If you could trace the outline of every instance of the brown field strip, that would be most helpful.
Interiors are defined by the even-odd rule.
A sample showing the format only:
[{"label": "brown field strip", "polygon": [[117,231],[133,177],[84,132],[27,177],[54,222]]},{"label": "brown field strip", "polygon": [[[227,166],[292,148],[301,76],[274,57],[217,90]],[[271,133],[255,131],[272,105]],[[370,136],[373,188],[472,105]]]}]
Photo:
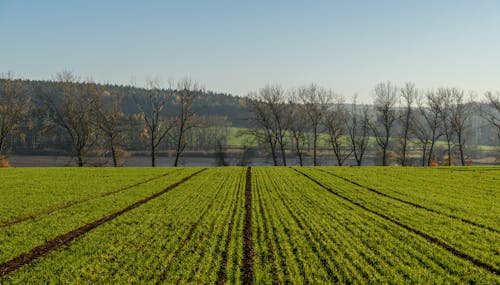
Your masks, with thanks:
[{"label": "brown field strip", "polygon": [[245,210],[244,231],[244,235],[243,240],[244,244],[243,265],[242,280],[242,284],[254,284],[253,259],[254,252],[253,248],[252,217],[252,194],[251,167],[248,167],[246,173],[245,201]]}]

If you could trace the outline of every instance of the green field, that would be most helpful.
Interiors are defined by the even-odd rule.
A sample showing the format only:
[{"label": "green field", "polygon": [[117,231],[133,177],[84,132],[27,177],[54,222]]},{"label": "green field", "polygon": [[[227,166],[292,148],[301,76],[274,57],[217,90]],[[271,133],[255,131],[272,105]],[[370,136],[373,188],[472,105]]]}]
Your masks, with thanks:
[{"label": "green field", "polygon": [[63,283],[90,284],[341,284],[500,284],[500,167],[439,168],[355,167],[228,167],[222,168],[36,168],[0,169],[0,284]]}]

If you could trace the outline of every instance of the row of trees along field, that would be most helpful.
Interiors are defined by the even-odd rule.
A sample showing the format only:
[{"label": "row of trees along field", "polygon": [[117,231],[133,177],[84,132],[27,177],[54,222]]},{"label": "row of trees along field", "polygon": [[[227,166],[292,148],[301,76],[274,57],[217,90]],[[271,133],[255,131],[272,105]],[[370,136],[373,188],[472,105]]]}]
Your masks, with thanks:
[{"label": "row of trees along field", "polygon": [[348,158],[353,157],[358,166],[362,165],[370,140],[374,140],[379,150],[382,165],[389,165],[389,152],[396,153],[399,165],[408,165],[410,144],[416,146],[421,154],[421,166],[430,165],[433,160],[436,142],[443,139],[446,144],[447,156],[446,164],[451,166],[453,153],[456,147],[462,165],[466,165],[466,133],[474,131],[468,121],[474,113],[480,113],[496,130],[496,142],[500,141],[500,106],[498,93],[487,92],[482,103],[475,102],[472,95],[468,95],[462,90],[455,88],[441,88],[424,92],[417,89],[413,83],[407,83],[402,87],[398,87],[388,82],[378,84],[373,90],[373,105],[359,105],[356,101],[356,95],[348,105],[344,97],[331,91],[313,84],[292,90],[285,90],[278,86],[266,86],[257,93],[249,94],[248,107],[252,114],[253,127],[248,132],[257,138],[265,146],[272,157],[274,165],[287,165],[287,150],[290,149],[298,156],[299,164],[303,166],[307,141],[312,143],[312,164],[318,166],[318,146],[321,140],[321,134],[327,134],[326,140],[334,155],[337,165],[341,166]]},{"label": "row of trees along field", "polygon": [[112,86],[97,84],[91,81],[82,82],[71,72],[66,71],[56,74],[56,81],[29,83],[14,79],[10,73],[0,81],[0,155],[6,155],[8,141],[15,144],[17,152],[22,152],[18,145],[23,145],[32,154],[35,150],[63,149],[76,158],[79,166],[85,165],[89,156],[97,157],[107,154],[111,157],[114,166],[118,166],[126,150],[148,150],[152,166],[156,166],[159,150],[168,148],[175,157],[174,165],[178,167],[181,157],[189,144],[192,149],[205,149],[227,144],[229,122],[225,117],[201,115],[202,111],[194,105],[195,100],[203,102],[208,99],[199,96],[210,97],[210,93],[205,92],[201,86],[188,78],[175,82],[170,82],[168,88],[161,88],[159,80],[149,80],[146,88],[126,88],[127,96],[116,92]]},{"label": "row of trees along field", "polygon": [[231,125],[243,126],[241,134],[253,138],[272,159],[274,165],[287,165],[287,156],[297,157],[300,165],[305,165],[305,158],[311,156],[313,165],[318,165],[319,150],[326,142],[333,153],[337,164],[342,166],[348,158],[354,159],[357,165],[361,165],[371,142],[378,147],[382,164],[387,166],[389,154],[397,153],[400,165],[408,165],[410,146],[418,148],[421,155],[421,165],[429,165],[434,157],[436,142],[440,140],[446,143],[449,165],[453,153],[457,148],[461,164],[466,164],[466,133],[474,132],[469,119],[473,113],[479,113],[497,133],[495,140],[500,141],[500,106],[498,93],[488,92],[480,102],[456,88],[442,88],[424,93],[410,83],[397,87],[388,82],[377,85],[373,92],[373,105],[357,104],[355,95],[349,103],[340,95],[314,84],[291,90],[285,90],[279,86],[267,86],[245,98],[207,92],[197,83],[189,79],[169,83],[167,88],[162,87],[159,80],[148,80],[146,88],[97,84],[91,80],[81,81],[71,72],[65,71],[56,75],[55,80],[37,82],[15,79],[10,72],[0,80],[0,155],[5,155],[8,149],[21,153],[26,149],[32,154],[38,151],[63,150],[77,158],[79,167],[85,165],[88,157],[110,156],[114,166],[118,165],[127,151],[148,151],[151,158],[151,165],[155,166],[160,151],[169,151],[174,157],[174,166],[178,165],[185,150],[212,150],[220,157],[219,164],[225,164],[224,157]]}]

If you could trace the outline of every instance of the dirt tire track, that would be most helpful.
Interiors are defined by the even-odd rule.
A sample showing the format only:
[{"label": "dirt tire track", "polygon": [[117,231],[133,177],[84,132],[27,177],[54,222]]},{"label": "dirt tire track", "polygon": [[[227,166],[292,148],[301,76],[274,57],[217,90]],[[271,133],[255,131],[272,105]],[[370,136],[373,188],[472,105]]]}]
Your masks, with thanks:
[{"label": "dirt tire track", "polygon": [[380,217],[386,220],[403,228],[408,231],[413,233],[423,238],[429,242],[438,246],[444,249],[450,253],[464,260],[469,262],[478,267],[486,270],[496,275],[500,275],[500,269],[473,257],[456,249],[450,245],[420,230],[411,227],[390,217],[376,211],[372,210],[368,208],[362,204],[355,201],[336,192],[331,188],[323,184],[319,181],[313,178],[307,174],[295,168],[292,168],[297,172],[306,177],[316,184],[323,188],[332,194],[338,197],[355,205],[364,210]]},{"label": "dirt tire track", "polygon": [[402,203],[410,205],[419,209],[423,209],[428,211],[434,213],[448,217],[454,219],[456,219],[474,226],[482,228],[498,233],[500,233],[500,230],[491,227],[486,225],[480,224],[476,222],[460,217],[452,215],[447,214],[421,205],[392,196],[370,187],[362,185],[357,182],[344,177],[322,169],[315,169],[315,170],[323,172],[343,180],[357,186],[372,192],[380,195],[384,197],[392,199]]},{"label": "dirt tire track", "polygon": [[93,229],[103,224],[116,218],[121,215],[146,203],[162,195],[187,181],[196,175],[206,170],[206,167],[188,176],[160,191],[148,197],[134,203],[121,210],[117,211],[102,218],[67,233],[60,235],[44,244],[34,248],[27,253],[22,254],[4,263],[0,264],[0,277],[6,276],[23,266],[31,263],[38,259],[63,246],[68,244],[75,239],[83,235]]},{"label": "dirt tire track", "polygon": [[150,178],[136,183],[132,185],[127,186],[108,192],[95,196],[80,200],[72,201],[57,207],[45,210],[32,215],[27,216],[18,218],[12,221],[0,224],[0,228],[8,227],[16,224],[35,219],[42,216],[51,214],[60,210],[68,208],[72,206],[84,203],[95,199],[100,198],[106,197],[141,185],[167,176],[171,174],[180,171],[175,169],[174,171],[168,172],[161,175]]},{"label": "dirt tire track", "polygon": [[252,284],[254,283],[253,261],[254,253],[253,247],[252,216],[252,186],[251,171],[251,167],[248,167],[246,173],[245,201],[245,212],[243,246],[243,269],[241,282],[245,285]]}]

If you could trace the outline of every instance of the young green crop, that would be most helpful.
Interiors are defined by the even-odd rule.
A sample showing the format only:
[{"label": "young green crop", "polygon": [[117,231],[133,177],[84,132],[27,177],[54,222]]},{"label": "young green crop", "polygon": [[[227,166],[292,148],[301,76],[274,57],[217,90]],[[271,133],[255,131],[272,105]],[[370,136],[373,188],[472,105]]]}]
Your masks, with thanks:
[{"label": "young green crop", "polygon": [[40,215],[50,210],[94,197],[150,179],[175,171],[175,168],[58,168],[13,168],[0,170],[0,202],[0,226],[4,225],[17,219]]},{"label": "young green crop", "polygon": [[239,168],[231,169],[211,169],[196,176],[165,194],[93,230],[67,247],[52,253],[46,258],[23,268],[19,271],[5,279],[5,283],[61,282],[98,284],[111,283],[115,284],[164,282],[168,284],[189,283],[203,284],[216,283],[219,279],[237,283],[240,279],[242,248],[241,236],[243,216],[244,169]]},{"label": "young green crop", "polygon": [[98,196],[93,199],[62,209],[55,211],[48,215],[41,215],[33,219],[5,227],[0,228],[0,263],[5,262],[21,254],[54,238],[59,235],[63,234],[125,207],[143,198],[151,195],[195,172],[198,168],[187,168],[180,171],[175,172],[170,175],[154,180],[148,182],[115,194],[103,197]]},{"label": "young green crop", "polygon": [[[41,184],[21,183],[22,173],[31,174],[29,170],[0,172],[9,187],[0,189],[17,189],[9,199],[14,204],[16,193],[35,210],[21,209],[23,204],[5,205],[0,212],[18,208],[16,214],[6,220],[38,213],[34,218],[8,226],[0,227],[0,264],[53,238],[149,197],[186,177],[191,178],[167,192],[97,227],[0,279],[0,284],[53,283],[101,284],[187,284],[241,284],[249,268],[255,284],[330,284],[334,283],[373,284],[457,284],[461,283],[500,284],[500,276],[479,263],[467,260],[468,256],[496,268],[500,267],[499,226],[498,208],[487,214],[487,210],[498,197],[498,167],[450,168],[311,168],[251,167],[251,197],[245,189],[247,168],[239,167],[212,168],[190,177],[201,168],[155,169],[106,170],[103,176],[89,169],[62,168],[36,177]],[[252,252],[248,250],[246,239],[251,231]],[[69,175],[79,178],[79,182],[64,180]],[[459,255],[442,244],[446,244],[467,256]],[[476,181],[472,190],[462,183]],[[484,224],[489,227],[468,223],[465,219]],[[57,182],[49,189],[51,175]],[[250,253],[253,262],[243,259]],[[60,208],[70,201],[75,204]],[[252,208],[245,208],[250,199]],[[118,192],[122,187],[136,185]],[[150,179],[168,172],[166,176]],[[30,191],[34,196],[28,200]]]},{"label": "young green crop", "polygon": [[308,168],[303,170],[307,174],[324,184],[330,187],[336,192],[363,205],[369,209],[387,216],[436,238],[471,256],[500,269],[500,258],[498,250],[491,247],[500,239],[500,233],[471,225],[445,215],[429,211],[386,197],[332,176],[312,168]]}]

